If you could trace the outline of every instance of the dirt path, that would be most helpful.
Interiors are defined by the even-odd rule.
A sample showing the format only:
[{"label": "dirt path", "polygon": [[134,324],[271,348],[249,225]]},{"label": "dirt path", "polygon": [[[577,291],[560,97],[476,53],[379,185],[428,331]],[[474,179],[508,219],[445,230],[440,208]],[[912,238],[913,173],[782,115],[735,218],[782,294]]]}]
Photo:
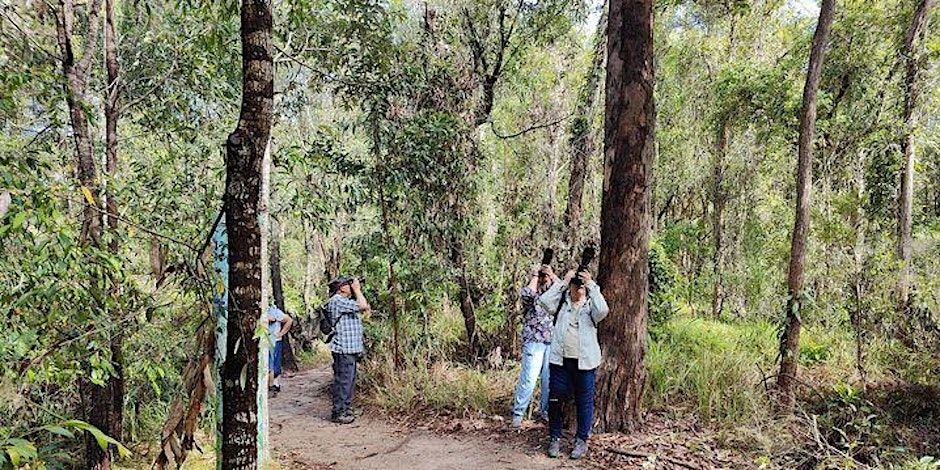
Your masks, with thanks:
[{"label": "dirt path", "polygon": [[282,378],[283,391],[270,401],[271,439],[276,460],[285,468],[296,469],[481,469],[519,469],[578,468],[573,461],[548,459],[537,448],[525,448],[517,444],[496,442],[472,435],[454,437],[438,435],[428,431],[408,429],[393,425],[378,417],[363,415],[350,425],[340,425],[329,422],[330,408],[328,390],[331,374],[329,366],[302,371],[290,378]]}]

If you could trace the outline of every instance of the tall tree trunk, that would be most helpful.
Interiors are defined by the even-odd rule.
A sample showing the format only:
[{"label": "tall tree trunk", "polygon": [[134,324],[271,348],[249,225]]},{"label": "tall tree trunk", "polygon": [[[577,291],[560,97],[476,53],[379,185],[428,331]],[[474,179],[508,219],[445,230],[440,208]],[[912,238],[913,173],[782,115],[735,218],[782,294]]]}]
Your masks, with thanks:
[{"label": "tall tree trunk", "polygon": [[323,273],[327,281],[331,280],[339,276],[340,265],[342,246],[341,239],[339,236],[342,226],[342,221],[334,225],[333,233],[327,237],[321,234],[318,237],[318,243],[322,258],[324,260]]},{"label": "tall tree trunk", "polygon": [[592,126],[598,87],[600,83],[605,54],[607,19],[607,9],[602,14],[595,34],[594,53],[590,68],[586,75],[584,84],[579,93],[574,119],[569,129],[570,137],[571,156],[569,164],[569,181],[567,203],[563,221],[564,226],[563,243],[568,249],[570,256],[574,257],[580,240],[577,233],[581,219],[584,186],[587,176],[589,160],[595,149]]},{"label": "tall tree trunk", "polygon": [[905,38],[902,55],[905,61],[905,70],[902,135],[900,144],[903,151],[903,165],[900,177],[898,235],[897,253],[902,265],[897,288],[897,306],[898,312],[904,320],[910,317],[910,289],[912,281],[912,268],[911,264],[912,250],[913,192],[915,168],[914,131],[916,124],[915,110],[918,98],[917,81],[919,73],[918,54],[916,48],[917,41],[921,35],[927,20],[927,14],[931,6],[931,0],[920,0]]},{"label": "tall tree trunk", "polygon": [[867,376],[864,364],[865,355],[864,350],[865,331],[864,326],[864,305],[866,277],[865,266],[867,259],[865,240],[866,236],[866,216],[863,202],[866,196],[865,173],[866,166],[864,153],[860,151],[860,155],[855,164],[856,202],[857,206],[851,220],[856,237],[852,252],[854,260],[855,268],[853,279],[853,307],[850,313],[850,319],[855,335],[855,355],[856,367],[863,390],[867,392]]},{"label": "tall tree trunk", "polygon": [[[57,40],[61,62],[66,99],[75,147],[77,175],[86,199],[83,209],[80,239],[84,246],[97,246],[101,241],[102,222],[97,176],[90,127],[84,110],[89,105],[86,99],[88,71],[92,60],[95,55],[94,49],[98,39],[98,23],[101,7],[101,0],[92,0],[87,9],[87,28],[83,39],[84,49],[81,59],[76,62],[76,54],[73,45],[75,15],[73,0],[61,0],[55,13]],[[97,386],[88,379],[82,378],[79,385],[86,420],[107,434],[111,434],[110,425],[112,412],[110,387]],[[90,432],[85,439],[85,467],[91,469],[106,470],[111,468],[110,453],[100,448]]]},{"label": "tall tree trunk", "polygon": [[466,262],[464,256],[464,245],[459,235],[455,234],[451,236],[451,247],[450,260],[457,272],[456,278],[458,286],[458,297],[460,310],[464,320],[465,330],[467,335],[469,355],[471,359],[477,359],[479,351],[479,343],[476,329],[475,312],[469,281],[466,271]]},{"label": "tall tree trunk", "polygon": [[302,217],[305,255],[303,294],[304,312],[300,326],[299,342],[298,346],[302,350],[308,348],[314,339],[318,337],[318,333],[316,312],[317,308],[314,304],[314,290],[318,280],[316,272],[315,253],[317,249],[316,237],[312,224],[306,217]]},{"label": "tall tree trunk", "polygon": [[59,47],[66,97],[73,137],[76,146],[77,172],[79,182],[88,195],[83,211],[81,239],[84,243],[98,243],[101,235],[101,219],[99,215],[98,187],[91,135],[85,109],[88,105],[86,98],[87,86],[87,74],[91,61],[95,55],[93,49],[97,43],[98,35],[98,20],[101,8],[101,0],[92,0],[87,12],[88,23],[84,41],[85,49],[81,59],[77,63],[73,47],[74,5],[72,0],[60,0],[56,16],[57,43]]},{"label": "tall tree trunk", "polygon": [[804,297],[804,270],[810,218],[810,203],[812,187],[813,144],[816,122],[816,99],[833,16],[834,0],[823,0],[816,29],[813,40],[802,100],[798,147],[797,194],[794,228],[792,235],[788,277],[788,298],[786,310],[786,325],[780,341],[780,367],[777,379],[777,385],[780,396],[780,404],[783,409],[791,409],[795,400],[793,384],[797,376],[801,322],[801,310]]},{"label": "tall tree trunk", "polygon": [[316,283],[315,276],[315,260],[314,253],[316,248],[313,230],[309,221],[305,218],[302,219],[305,258],[304,259],[304,282],[303,286],[302,299],[304,303],[304,317],[309,318],[315,309],[314,304],[314,286]]},{"label": "tall tree trunk", "polygon": [[713,261],[714,290],[712,301],[712,316],[717,319],[723,310],[724,292],[723,280],[724,252],[723,216],[727,198],[725,190],[724,173],[729,134],[729,128],[727,120],[722,120],[718,127],[715,159],[713,167],[713,212],[712,227],[714,248]]},{"label": "tall tree trunk", "polygon": [[238,125],[226,140],[226,221],[230,254],[227,351],[221,374],[223,403],[221,466],[223,470],[254,469],[258,466],[257,434],[258,430],[257,387],[259,342],[253,338],[261,313],[262,290],[261,235],[259,224],[259,200],[261,189],[262,163],[272,127],[274,70],[272,56],[272,6],[270,0],[241,0],[241,34],[243,83],[241,108]]},{"label": "tall tree trunk", "polygon": [[598,390],[598,420],[603,431],[628,431],[636,429],[641,422],[640,405],[647,377],[644,361],[647,332],[648,257],[651,211],[651,182],[653,169],[655,124],[653,49],[653,0],[611,0],[609,10],[605,115],[605,169],[601,216],[601,248],[598,278],[610,307],[610,316],[599,325],[599,335],[604,361],[599,369]]},{"label": "tall tree trunk", "polygon": [[[280,251],[281,241],[284,235],[284,230],[283,226],[276,218],[272,217],[271,222],[270,255],[270,269],[272,296],[275,306],[283,312],[287,312],[284,299]],[[282,360],[284,368],[296,372],[300,370],[296,359],[291,341],[291,336],[294,329],[302,329],[304,323],[301,318],[295,318],[295,324],[291,331],[282,337]]]},{"label": "tall tree trunk", "polygon": [[[108,229],[110,233],[109,249],[116,257],[119,251],[118,220],[118,206],[113,181],[117,174],[118,146],[117,126],[119,117],[120,80],[117,42],[115,23],[115,0],[105,0],[105,58],[107,81],[105,107],[106,133],[106,171],[109,181],[106,201]],[[110,343],[111,353],[111,360],[114,370],[108,381],[110,396],[109,434],[117,440],[122,440],[123,434],[124,374],[123,348],[124,332],[120,325],[112,334]],[[114,319],[119,320],[123,317],[118,311]],[[115,284],[114,289],[120,289]]]}]

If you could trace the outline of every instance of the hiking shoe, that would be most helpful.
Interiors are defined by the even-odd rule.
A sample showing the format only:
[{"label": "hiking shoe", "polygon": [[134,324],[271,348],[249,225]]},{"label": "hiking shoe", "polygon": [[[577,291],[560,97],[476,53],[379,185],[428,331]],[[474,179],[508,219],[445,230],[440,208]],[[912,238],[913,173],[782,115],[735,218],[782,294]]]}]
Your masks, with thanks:
[{"label": "hiking shoe", "polygon": [[349,413],[345,413],[338,415],[332,415],[331,421],[338,424],[349,424],[355,421],[355,416]]},{"label": "hiking shoe", "polygon": [[582,458],[588,452],[588,447],[586,441],[581,439],[576,439],[574,447],[570,455],[571,460],[576,460]]},{"label": "hiking shoe", "polygon": [[514,415],[512,418],[511,425],[510,425],[512,429],[519,429],[522,427],[523,417],[521,416]]},{"label": "hiking shoe", "polygon": [[561,453],[561,447],[560,449],[561,442],[560,438],[554,437],[549,439],[547,452],[549,457],[554,458],[558,458]]}]

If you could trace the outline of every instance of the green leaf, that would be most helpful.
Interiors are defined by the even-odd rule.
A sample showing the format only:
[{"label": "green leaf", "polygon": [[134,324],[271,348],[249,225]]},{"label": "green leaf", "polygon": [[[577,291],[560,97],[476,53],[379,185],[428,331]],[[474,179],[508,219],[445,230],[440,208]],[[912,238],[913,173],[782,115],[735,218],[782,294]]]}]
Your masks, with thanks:
[{"label": "green leaf", "polygon": [[41,428],[45,430],[58,435],[66,437],[71,439],[75,437],[74,433],[65,428],[61,426],[55,425],[48,425]]},{"label": "green leaf", "polygon": [[24,439],[18,438],[12,438],[8,440],[8,445],[6,448],[6,452],[10,457],[11,462],[15,466],[19,466],[21,461],[25,463],[37,457],[38,455],[36,448],[32,443]]},{"label": "green leaf", "polygon": [[69,420],[61,424],[64,426],[72,427],[76,429],[91,433],[100,447],[105,451],[107,450],[109,444],[115,446],[120,457],[124,458],[130,456],[131,454],[130,450],[113,438],[108,436],[96,427],[83,421],[75,420]]}]

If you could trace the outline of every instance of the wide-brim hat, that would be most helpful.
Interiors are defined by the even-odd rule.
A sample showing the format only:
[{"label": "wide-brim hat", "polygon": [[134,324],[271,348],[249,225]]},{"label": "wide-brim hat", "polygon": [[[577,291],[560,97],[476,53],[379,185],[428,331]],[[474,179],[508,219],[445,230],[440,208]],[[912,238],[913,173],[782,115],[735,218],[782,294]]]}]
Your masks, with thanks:
[{"label": "wide-brim hat", "polygon": [[329,281],[328,285],[329,293],[331,296],[337,292],[339,288],[343,286],[352,282],[352,278],[347,276],[339,276]]}]

